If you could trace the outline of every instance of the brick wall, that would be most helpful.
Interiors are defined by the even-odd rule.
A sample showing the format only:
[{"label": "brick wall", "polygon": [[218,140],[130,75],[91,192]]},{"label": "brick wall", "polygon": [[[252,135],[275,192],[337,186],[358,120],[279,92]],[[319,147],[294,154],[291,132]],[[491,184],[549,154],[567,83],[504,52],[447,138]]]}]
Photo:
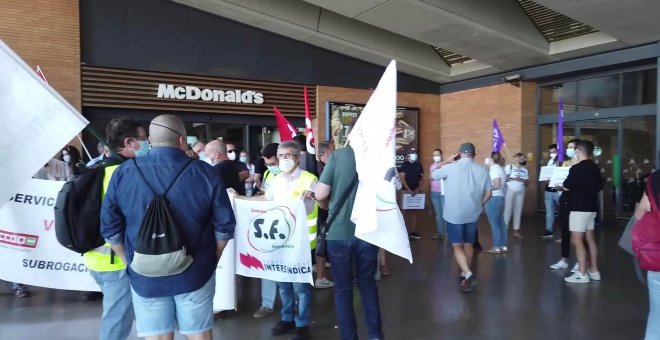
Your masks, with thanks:
[{"label": "brick wall", "polygon": [[76,108],[80,109],[80,50],[79,27],[79,2],[75,0],[32,0],[28,1],[20,0],[3,0],[0,10],[0,38],[11,48],[29,65],[34,68],[40,65],[51,85]]},{"label": "brick wall", "polygon": [[[432,94],[408,93],[400,92],[397,98],[397,105],[402,106],[419,108],[419,146],[420,160],[426,169],[432,162],[432,151],[440,146],[440,96]],[[319,131],[320,139],[328,139],[325,135],[325,129],[326,123],[325,118],[327,101],[336,102],[366,103],[371,95],[372,90],[346,88],[322,86],[317,86],[317,109],[318,117],[313,121],[315,131]]]},{"label": "brick wall", "polygon": [[[0,38],[30,66],[34,69],[39,65],[53,88],[57,90],[71,105],[80,110],[81,106],[80,57],[79,22],[79,0],[3,0],[0,9]],[[80,147],[78,142],[75,138],[72,143]]]},{"label": "brick wall", "polygon": [[532,214],[536,208],[536,194],[537,188],[534,180],[537,176],[537,169],[536,162],[539,155],[535,155],[537,142],[536,113],[536,83],[522,82],[519,87],[509,84],[503,84],[441,95],[440,126],[441,146],[446,155],[456,152],[462,142],[471,142],[476,146],[477,154],[476,160],[481,163],[490,153],[492,145],[492,120],[496,118],[506,141],[506,148],[501,152],[508,162],[514,154],[520,152],[531,156],[528,167],[530,173],[531,183],[527,191],[527,198],[525,202],[525,214]]}]

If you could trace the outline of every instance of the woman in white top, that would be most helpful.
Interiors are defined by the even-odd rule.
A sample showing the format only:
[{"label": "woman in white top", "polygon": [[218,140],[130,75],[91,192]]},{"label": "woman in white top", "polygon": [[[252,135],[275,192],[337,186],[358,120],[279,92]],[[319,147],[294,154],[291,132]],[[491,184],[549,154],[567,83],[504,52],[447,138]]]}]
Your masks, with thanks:
[{"label": "woman in white top", "polygon": [[485,159],[485,163],[489,170],[492,187],[492,196],[485,206],[486,215],[491,226],[493,244],[492,248],[485,251],[488,253],[499,254],[507,252],[507,228],[504,219],[504,208],[505,204],[506,180],[507,177],[503,168],[504,160],[499,152],[493,152],[490,157]]},{"label": "woman in white top", "polygon": [[506,166],[505,171],[508,177],[506,188],[504,218],[507,228],[513,214],[513,227],[514,231],[513,236],[519,238],[523,238],[520,233],[522,209],[523,209],[525,194],[525,189],[529,184],[529,179],[528,170],[526,169],[527,159],[525,155],[521,153],[517,153],[513,158],[513,163]]}]

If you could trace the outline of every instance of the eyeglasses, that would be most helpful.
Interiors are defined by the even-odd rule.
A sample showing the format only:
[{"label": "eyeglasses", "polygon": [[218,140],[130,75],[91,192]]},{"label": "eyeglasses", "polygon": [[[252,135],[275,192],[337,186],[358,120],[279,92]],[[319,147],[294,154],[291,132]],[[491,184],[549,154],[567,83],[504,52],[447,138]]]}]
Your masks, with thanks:
[{"label": "eyeglasses", "polygon": [[136,140],[137,141],[146,141],[148,140],[148,136],[144,135],[146,136],[137,136],[132,138]]},{"label": "eyeglasses", "polygon": [[277,157],[279,159],[294,159],[298,157],[298,156],[295,155],[290,153],[286,153],[288,154],[278,154]]},{"label": "eyeglasses", "polygon": [[235,150],[227,150],[227,153],[235,153]]}]

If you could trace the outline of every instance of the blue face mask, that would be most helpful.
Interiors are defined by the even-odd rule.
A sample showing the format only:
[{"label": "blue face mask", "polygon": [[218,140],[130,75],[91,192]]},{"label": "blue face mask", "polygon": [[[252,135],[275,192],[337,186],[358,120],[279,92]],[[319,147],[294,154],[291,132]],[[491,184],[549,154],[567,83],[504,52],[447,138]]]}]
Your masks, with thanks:
[{"label": "blue face mask", "polygon": [[567,147],[566,154],[569,158],[574,158],[575,156],[575,149],[573,148],[568,148]]},{"label": "blue face mask", "polygon": [[276,175],[280,173],[281,172],[281,168],[280,170],[279,166],[267,166],[268,170],[274,175]]},{"label": "blue face mask", "polygon": [[148,154],[151,148],[149,141],[139,141],[139,144],[140,146],[138,150],[133,150],[135,151],[135,155],[136,157],[140,157],[144,156]]}]

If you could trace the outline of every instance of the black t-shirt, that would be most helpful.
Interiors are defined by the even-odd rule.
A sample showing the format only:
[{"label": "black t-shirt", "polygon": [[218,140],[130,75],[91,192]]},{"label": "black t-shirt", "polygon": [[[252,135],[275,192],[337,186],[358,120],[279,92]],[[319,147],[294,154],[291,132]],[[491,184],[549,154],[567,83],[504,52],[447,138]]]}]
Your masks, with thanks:
[{"label": "black t-shirt", "polygon": [[409,186],[411,190],[415,190],[419,187],[422,176],[424,172],[422,167],[419,162],[413,162],[405,161],[398,170],[400,174],[401,173],[405,173],[405,179]]},{"label": "black t-shirt", "polygon": [[598,193],[602,188],[602,180],[598,166],[591,160],[584,160],[571,167],[569,174],[563,185],[565,188],[570,189],[568,199],[569,211],[590,212],[597,212],[599,207],[598,200]]},{"label": "black t-shirt", "polygon": [[226,188],[231,188],[240,194],[242,188],[243,196],[245,192],[245,187],[239,182],[239,178],[236,166],[233,161],[228,160],[224,160],[214,166],[214,167],[219,173],[224,184]]},{"label": "black t-shirt", "polygon": [[262,157],[258,157],[255,162],[254,164],[255,166],[255,172],[256,174],[260,174],[263,177],[264,174],[267,169],[267,168],[265,165],[265,163]]}]

